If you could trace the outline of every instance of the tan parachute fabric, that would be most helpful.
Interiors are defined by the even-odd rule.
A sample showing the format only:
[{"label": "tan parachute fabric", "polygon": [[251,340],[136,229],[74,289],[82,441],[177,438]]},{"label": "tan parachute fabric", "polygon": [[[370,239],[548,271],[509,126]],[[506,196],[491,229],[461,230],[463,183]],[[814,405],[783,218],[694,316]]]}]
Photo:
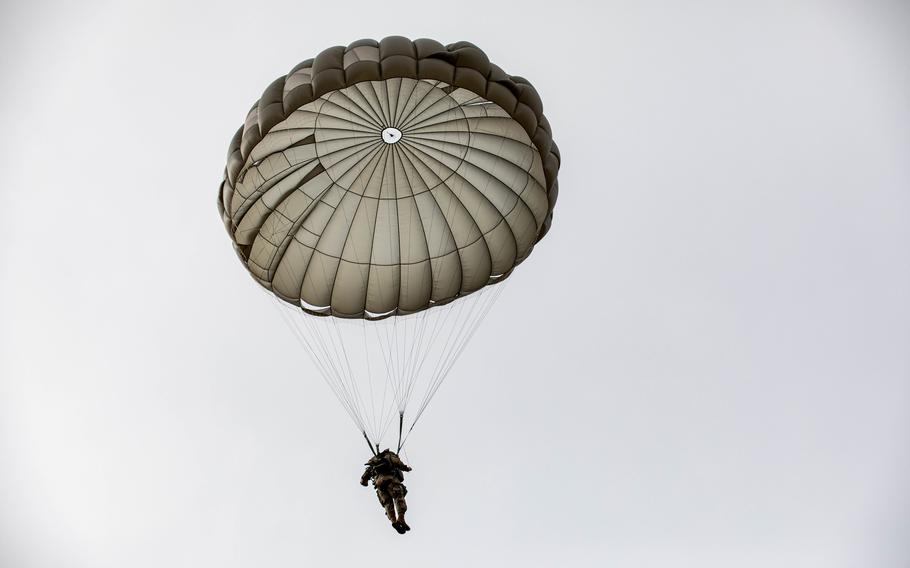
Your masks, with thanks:
[{"label": "tan parachute fabric", "polygon": [[366,40],[327,49],[270,84],[232,140],[217,203],[235,249],[251,275],[278,299],[281,313],[331,389],[374,452],[386,434],[397,433],[399,449],[502,290],[500,284],[548,231],[558,191],[559,155],[536,90],[523,78],[506,74],[473,44],[462,42],[445,46],[433,40],[387,37],[380,42]]},{"label": "tan parachute fabric", "polygon": [[506,75],[472,44],[460,43],[445,47],[434,41],[390,37],[379,42],[365,40],[343,47],[330,48],[269,86],[232,142],[219,201],[222,217],[240,256],[255,279],[280,298],[316,314],[369,319],[411,313],[451,301],[507,276],[548,229],[557,193],[558,155],[536,91],[523,79]]}]

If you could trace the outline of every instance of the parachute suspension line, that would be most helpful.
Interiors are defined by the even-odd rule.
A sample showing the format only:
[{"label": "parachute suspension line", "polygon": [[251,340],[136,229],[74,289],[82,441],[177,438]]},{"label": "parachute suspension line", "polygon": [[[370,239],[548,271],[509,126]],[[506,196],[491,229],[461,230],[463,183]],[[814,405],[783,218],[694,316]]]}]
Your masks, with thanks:
[{"label": "parachute suspension line", "polygon": [[[386,373],[386,379],[383,390],[383,402],[380,408],[378,439],[382,439],[390,424],[394,408],[393,404],[397,398],[396,385],[393,378],[393,359],[391,356],[391,339],[388,333],[388,324],[384,322],[377,322],[377,324],[372,326],[376,342],[379,347],[380,354],[383,360]],[[391,387],[393,400],[387,405],[385,404],[386,396],[389,387]],[[382,341],[385,336],[386,342]]]},{"label": "parachute suspension line", "polygon": [[403,440],[400,441],[399,449],[404,447],[410,435],[423,413],[451,370],[465,348],[505,288],[506,281],[497,284],[493,290],[482,290],[477,293],[479,297],[473,303],[466,316],[461,322],[456,318],[454,325],[458,330],[454,340],[448,347],[447,351],[437,364],[431,377],[426,391]]},{"label": "parachute suspension line", "polygon": [[427,348],[424,352],[417,367],[414,372],[415,379],[420,376],[420,373],[429,357],[432,351],[432,349],[441,333],[445,328],[453,312],[455,311],[453,307],[449,306],[450,307],[438,308],[446,310],[445,316],[437,317],[432,330],[430,334],[430,338],[427,342]]},{"label": "parachute suspension line", "polygon": [[[403,414],[406,403],[406,392],[403,380],[403,370],[404,364],[403,357],[404,349],[407,345],[408,318],[395,316],[390,326],[386,321],[379,324],[385,328],[386,343],[383,351],[388,351],[388,365],[394,400],[394,406],[389,404],[387,417],[383,416],[383,426],[380,431],[383,438],[391,425],[396,410],[399,415]],[[399,332],[399,325],[403,328]],[[401,324],[398,320],[404,320]]]},{"label": "parachute suspension line", "polygon": [[320,322],[300,312],[298,318],[308,330],[310,336],[314,337],[327,361],[327,365],[332,371],[337,384],[330,385],[339,393],[339,397],[344,407],[348,408],[360,430],[366,434],[368,429],[364,421],[364,415],[356,400],[349,383],[353,382],[353,377],[348,378],[345,368],[339,362],[338,348],[329,329]]},{"label": "parachute suspension line", "polygon": [[364,409],[365,405],[359,390],[358,383],[355,379],[354,375],[343,339],[338,328],[337,318],[332,317],[331,319],[335,333],[337,337],[339,346],[344,358],[345,366],[347,370],[349,383],[352,391],[355,397],[355,404],[360,412],[359,415],[364,418],[365,414]]},{"label": "parachute suspension line", "polygon": [[[277,308],[282,316],[294,332],[301,344],[304,346],[305,350],[314,362],[324,379],[345,407],[349,414],[359,427],[357,419],[352,413],[352,409],[347,406],[343,397],[331,381],[331,371],[335,369],[325,361],[322,360],[322,355],[317,348],[306,340],[306,334],[298,327],[297,323],[286,315],[283,307],[279,305]],[[281,302],[276,299],[275,302]]]},{"label": "parachute suspension line", "polygon": [[[424,341],[426,337],[427,321],[427,311],[422,311],[419,317],[420,319],[418,324],[419,328],[416,340],[412,346],[410,362],[407,372],[407,378],[408,386],[405,398],[409,401],[414,386],[418,378],[419,364],[429,353],[429,348],[425,349]],[[432,346],[431,343],[426,347]]]},{"label": "parachute suspension line", "polygon": [[[457,339],[463,331],[464,322],[461,318],[465,311],[465,306],[470,302],[472,308],[475,307],[479,296],[484,293],[480,291],[477,297],[468,299],[459,306],[459,309],[452,326],[450,327],[448,335],[445,342],[443,356],[436,363],[432,376],[435,376],[438,368],[446,358],[451,351],[456,342],[452,339]],[[467,311],[470,315],[471,310]]]},{"label": "parachute suspension line", "polygon": [[[412,314],[396,316],[382,321],[348,320],[331,317],[314,317],[298,309],[291,313],[291,307],[271,295],[280,314],[304,348],[317,370],[369,445],[372,451],[381,444],[393,427],[397,414],[397,449],[403,450],[410,434],[478,328],[507,284],[500,282],[473,292],[448,305],[435,307]],[[383,384],[381,390],[374,384],[374,374]],[[385,371],[372,371],[379,364]]]},{"label": "parachute suspension line", "polygon": [[[425,310],[413,315],[398,317],[390,323],[380,322],[374,327],[382,356],[386,363],[387,374],[396,404],[385,407],[388,413],[383,413],[378,438],[382,439],[391,426],[394,413],[399,415],[399,424],[402,436],[404,435],[404,418],[413,391],[418,383],[422,382],[420,370],[430,357],[436,338],[443,334],[452,315],[464,309],[465,305],[460,302],[458,306],[436,308],[437,312]],[[399,412],[393,412],[396,407]],[[431,318],[428,314],[435,314]]]},{"label": "parachute suspension line", "polygon": [[421,414],[429,402],[441,385],[445,378],[449,373],[467,345],[468,345],[474,334],[493,306],[504,289],[500,284],[501,288],[493,292],[474,319],[467,327],[467,332],[462,338],[459,344],[443,367],[441,367],[436,379],[435,378],[428,397],[420,409]]},{"label": "parachute suspension line", "polygon": [[383,356],[386,360],[386,364],[392,393],[396,403],[398,399],[397,383],[395,380],[396,373],[395,366],[395,360],[392,347],[393,341],[393,336],[391,330],[391,326],[386,322],[379,322],[385,335],[385,343],[382,347],[382,352]]},{"label": "parachute suspension line", "polygon": [[[362,415],[357,407],[356,402],[347,384],[346,379],[345,369],[337,364],[332,364],[333,361],[338,361],[338,350],[331,333],[324,332],[320,322],[313,321],[301,313],[298,318],[308,330],[310,335],[316,339],[337,381],[336,389],[340,392],[346,405],[356,417],[356,421],[362,431],[366,430]],[[331,353],[328,346],[331,345]]]},{"label": "parachute suspension line", "polygon": [[376,407],[376,399],[373,386],[372,374],[370,360],[370,350],[367,342],[366,331],[366,325],[365,320],[361,319],[361,327],[364,353],[364,357],[366,364],[370,395],[372,426],[374,432],[378,432],[379,426],[376,419],[377,414]]},{"label": "parachute suspension line", "polygon": [[[430,377],[435,378],[440,368],[448,358],[456,347],[469,319],[476,310],[475,309],[483,297],[487,293],[484,289],[476,293],[475,297],[467,299],[462,305],[450,329],[450,331],[443,348],[443,355],[437,360]],[[433,393],[433,386],[434,382],[432,379],[421,403],[418,413],[425,407]],[[464,309],[468,304],[470,301],[470,309]]]},{"label": "parachute suspension line", "polygon": [[[387,408],[386,399],[389,388],[388,366],[383,365],[386,380],[383,383],[383,388],[382,399],[379,405],[379,412],[376,417],[377,421],[377,429],[381,432],[381,428],[384,422],[385,414]],[[376,335],[376,344],[379,345],[378,333]],[[384,360],[384,353],[380,350],[380,353]],[[375,326],[371,326],[373,331],[375,332]]]},{"label": "parachute suspension line", "polygon": [[371,452],[374,456],[377,454],[378,450],[375,450],[373,444],[370,440],[365,432],[362,432],[364,439],[366,440]]},{"label": "parachute suspension line", "polygon": [[[395,369],[394,375],[396,383],[396,392],[401,393],[400,371],[401,363],[399,353],[399,336],[398,329],[399,317],[395,317],[393,321],[392,339],[394,344],[393,351],[395,362],[394,371]],[[399,396],[396,400],[399,410],[401,410],[401,404],[400,393]]]},{"label": "parachute suspension line", "polygon": [[[389,327],[387,323],[383,322],[378,322],[385,335],[385,342],[383,342],[383,333],[380,333],[379,328],[375,328],[376,337],[380,347],[380,352],[385,363],[387,381],[386,385],[391,387],[392,392],[392,396],[396,405],[399,398],[396,382],[394,378],[393,359],[391,349],[391,338],[389,335]],[[383,413],[381,419],[382,426],[379,437],[382,438],[390,423],[392,416],[392,403],[387,407],[383,407]]]},{"label": "parachute suspension line", "polygon": [[[422,339],[426,321],[426,309],[424,311],[409,317],[405,319],[404,324],[406,326],[405,337],[405,347],[407,348],[403,353],[404,365],[401,371],[401,386],[402,390],[401,403],[399,407],[399,414],[403,414],[406,409],[414,383],[415,378],[412,372],[418,354],[421,353]],[[410,323],[410,333],[407,327]]]},{"label": "parachute suspension line", "polygon": [[399,414],[399,424],[398,443],[396,453],[401,452],[402,441],[403,419],[404,421],[403,412]]},{"label": "parachute suspension line", "polygon": [[333,381],[333,376],[334,367],[327,361],[323,361],[322,357],[326,355],[324,346],[318,346],[308,341],[307,336],[296,321],[286,312],[287,308],[281,305],[281,300],[272,295],[275,302],[275,306],[281,317],[292,331],[316,367],[325,382],[329,387],[356,426],[366,435],[363,424],[350,405],[348,400]]}]

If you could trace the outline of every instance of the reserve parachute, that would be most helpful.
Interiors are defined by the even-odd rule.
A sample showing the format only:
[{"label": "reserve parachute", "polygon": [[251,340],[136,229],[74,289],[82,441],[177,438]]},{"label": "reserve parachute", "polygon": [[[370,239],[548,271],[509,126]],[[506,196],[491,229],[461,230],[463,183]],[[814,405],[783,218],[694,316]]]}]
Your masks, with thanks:
[{"label": "reserve parachute", "polygon": [[399,450],[504,287],[505,280],[549,230],[558,191],[559,154],[536,90],[523,78],[506,74],[473,44],[461,42],[445,46],[433,40],[387,37],[381,41],[365,40],[324,50],[269,85],[231,141],[217,206],[238,255],[252,277],[276,298],[276,306],[374,453],[385,443]]}]

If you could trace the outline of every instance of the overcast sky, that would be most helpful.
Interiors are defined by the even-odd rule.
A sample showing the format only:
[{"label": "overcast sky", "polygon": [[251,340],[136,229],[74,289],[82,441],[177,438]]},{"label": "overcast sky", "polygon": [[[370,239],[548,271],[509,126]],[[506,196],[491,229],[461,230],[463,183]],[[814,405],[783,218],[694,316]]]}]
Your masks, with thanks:
[{"label": "overcast sky", "polygon": [[[100,568],[345,566],[894,567],[910,566],[910,31],[910,4],[884,1],[458,2],[3,2],[0,12],[0,563],[5,568]],[[408,445],[411,532],[403,538],[390,529],[372,492],[356,484],[366,452],[363,441],[261,291],[238,263],[214,205],[229,140],[267,84],[328,46],[396,34],[475,43],[508,72],[529,78],[541,94],[564,160],[553,229],[520,269],[425,415]]]}]

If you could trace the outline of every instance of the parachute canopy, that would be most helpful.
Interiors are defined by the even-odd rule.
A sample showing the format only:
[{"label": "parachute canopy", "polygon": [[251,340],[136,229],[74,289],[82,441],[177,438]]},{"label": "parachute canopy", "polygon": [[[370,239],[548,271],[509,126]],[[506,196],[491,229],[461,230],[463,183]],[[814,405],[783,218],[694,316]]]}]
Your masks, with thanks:
[{"label": "parachute canopy", "polygon": [[278,297],[315,314],[372,319],[411,313],[451,301],[503,278],[527,256],[549,227],[557,194],[558,153],[537,92],[524,78],[507,75],[474,45],[464,42],[444,46],[432,40],[389,37],[381,41],[361,40],[346,47],[327,48],[314,59],[304,61],[268,87],[232,140],[218,202],[221,215],[241,260],[256,280]]},{"label": "parachute canopy", "polygon": [[[379,42],[364,39],[345,47],[333,47],[300,64],[268,86],[232,140],[218,201],[219,211],[241,261],[257,282],[281,301],[283,314],[328,384],[373,450],[397,421],[399,449],[503,287],[489,286],[505,279],[549,230],[558,190],[556,177],[561,160],[537,92],[524,78],[508,75],[474,45],[463,41],[445,46],[433,40],[389,37]],[[412,398],[420,401],[416,409],[407,407]]]}]

